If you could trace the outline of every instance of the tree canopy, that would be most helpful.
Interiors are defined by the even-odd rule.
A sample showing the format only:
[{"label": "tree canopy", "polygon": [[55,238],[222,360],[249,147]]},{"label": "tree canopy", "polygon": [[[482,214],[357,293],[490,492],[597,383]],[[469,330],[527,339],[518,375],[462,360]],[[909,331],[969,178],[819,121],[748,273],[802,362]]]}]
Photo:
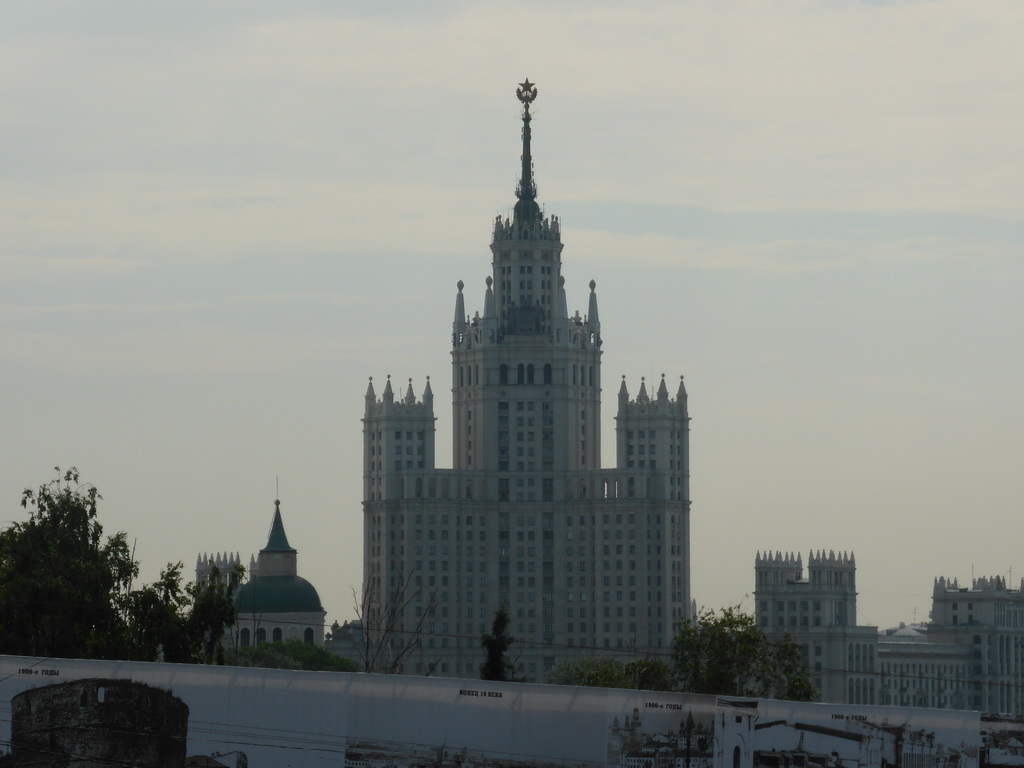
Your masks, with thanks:
[{"label": "tree canopy", "polygon": [[664,660],[652,659],[635,660],[627,662],[612,657],[594,656],[581,656],[561,663],[552,670],[547,681],[552,684],[629,689],[670,691],[675,689],[674,673]]},{"label": "tree canopy", "polygon": [[257,646],[244,647],[230,654],[230,663],[235,666],[301,670],[354,672],[360,670],[360,666],[356,661],[343,657],[325,649],[299,640],[290,640],[285,642],[262,643]]},{"label": "tree canopy", "polygon": [[756,625],[753,617],[742,613],[738,608],[725,608],[718,614],[708,608],[681,625],[674,642],[671,663],[658,659],[646,659],[627,662],[611,656],[581,656],[568,660],[553,668],[547,682],[555,684],[654,690],[670,690],[708,694],[810,701],[815,694],[807,669],[802,660],[799,646],[788,636],[778,641],[771,641]]},{"label": "tree canopy", "polygon": [[97,504],[102,497],[94,486],[83,484],[75,467],[61,474],[57,468],[58,478],[35,491],[25,490],[20,504],[29,512],[29,518],[0,531],[0,653],[8,654],[73,658],[223,662],[220,641],[226,627],[235,623],[231,590],[239,574],[226,574],[201,587],[181,584],[182,563],[167,565],[156,583],[135,588],[140,565],[133,559],[124,531],[105,537],[97,516]]},{"label": "tree canopy", "polygon": [[710,694],[809,701],[815,697],[807,668],[802,661],[799,646],[788,636],[773,642],[757,627],[753,616],[743,613],[736,607],[722,609],[718,615],[706,608],[681,625],[674,644],[673,663],[679,690]]}]

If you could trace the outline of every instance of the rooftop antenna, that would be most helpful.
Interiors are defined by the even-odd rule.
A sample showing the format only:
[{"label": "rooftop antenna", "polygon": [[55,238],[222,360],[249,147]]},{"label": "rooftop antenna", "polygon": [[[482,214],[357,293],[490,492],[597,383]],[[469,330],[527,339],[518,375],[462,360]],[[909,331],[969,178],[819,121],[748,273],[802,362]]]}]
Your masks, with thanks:
[{"label": "rooftop antenna", "polygon": [[279,487],[279,476],[275,476],[275,480],[276,492],[275,498],[278,499],[280,498]]}]

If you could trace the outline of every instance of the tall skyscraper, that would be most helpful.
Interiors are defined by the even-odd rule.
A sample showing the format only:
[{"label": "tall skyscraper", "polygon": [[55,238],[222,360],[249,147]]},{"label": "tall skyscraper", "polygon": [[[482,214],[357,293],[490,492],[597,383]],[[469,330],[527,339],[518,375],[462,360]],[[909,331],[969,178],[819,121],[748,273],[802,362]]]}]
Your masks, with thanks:
[{"label": "tall skyscraper", "polygon": [[458,282],[452,336],[453,469],[436,469],[433,391],[429,379],[418,399],[410,382],[404,394],[394,392],[389,378],[378,400],[372,381],[367,389],[364,420],[364,626],[372,641],[386,644],[380,659],[396,659],[420,631],[418,646],[399,661],[401,672],[477,677],[482,659],[480,639],[501,604],[508,606],[515,643],[509,653],[523,678],[539,681],[558,661],[582,653],[667,651],[677,623],[690,612],[687,395],[681,378],[673,400],[663,375],[653,395],[644,382],[631,400],[624,379],[618,391],[615,469],[601,469],[601,332],[595,281],[590,281],[587,314],[569,313],[563,274],[560,221],[538,205],[531,150],[531,107],[538,89],[527,80],[517,88],[523,119],[521,169],[512,218],[496,217],[491,244],[491,275],[483,282],[483,311],[467,316],[462,280]]}]

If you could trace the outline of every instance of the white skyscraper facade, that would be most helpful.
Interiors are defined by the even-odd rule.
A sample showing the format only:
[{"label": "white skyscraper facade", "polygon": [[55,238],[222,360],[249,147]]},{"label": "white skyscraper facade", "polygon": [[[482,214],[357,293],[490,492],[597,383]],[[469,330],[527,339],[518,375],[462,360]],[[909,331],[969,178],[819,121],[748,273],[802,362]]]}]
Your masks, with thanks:
[{"label": "white skyscraper facade", "polygon": [[404,394],[395,392],[389,379],[378,399],[371,380],[366,396],[364,419],[364,626],[371,632],[393,630],[387,640],[395,655],[410,641],[418,645],[400,664],[401,672],[477,677],[482,657],[480,639],[500,605],[507,604],[515,643],[509,654],[522,678],[539,681],[558,662],[579,653],[668,651],[677,624],[689,612],[689,459],[687,399],[681,377],[673,398],[664,378],[650,395],[644,382],[632,400],[623,381],[618,392],[616,423],[616,469],[601,469],[601,326],[594,280],[590,282],[587,314],[568,313],[559,219],[541,212],[533,174],[530,107],[538,91],[528,80],[516,92],[523,106],[521,173],[512,218],[496,217],[491,244],[491,273],[482,283],[483,309],[468,316],[463,282],[459,280],[451,339],[453,431],[452,469],[435,467],[434,397],[429,379],[418,399],[410,381]]}]

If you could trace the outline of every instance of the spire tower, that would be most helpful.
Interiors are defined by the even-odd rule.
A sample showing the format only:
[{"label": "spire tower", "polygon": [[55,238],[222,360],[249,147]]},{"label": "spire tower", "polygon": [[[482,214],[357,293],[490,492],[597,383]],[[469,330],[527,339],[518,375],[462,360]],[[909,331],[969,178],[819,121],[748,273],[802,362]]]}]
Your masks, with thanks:
[{"label": "spire tower", "polygon": [[[597,647],[621,654],[671,647],[677,622],[690,615],[689,558],[688,417],[684,398],[671,400],[663,377],[654,400],[645,385],[634,402],[621,385],[616,420],[617,467],[601,467],[602,329],[594,280],[581,310],[570,311],[558,217],[542,212],[534,179],[531,121],[537,86],[527,79],[515,91],[522,109],[522,150],[514,211],[495,217],[490,245],[491,271],[482,283],[458,281],[451,338],[452,468],[440,469],[434,464],[433,399],[428,383],[418,403],[410,387],[403,396],[388,383],[380,400],[367,387],[364,422],[364,594],[381,606],[407,578],[422,586],[398,620],[407,632],[423,616],[432,632],[402,665],[405,672],[460,676],[478,673],[478,639],[495,607],[507,603],[517,637],[528,647],[517,667],[528,679],[539,680],[562,658]],[[483,312],[473,312],[466,285],[483,287]],[[423,603],[427,590],[437,589],[434,606]]]},{"label": "spire tower", "polygon": [[539,205],[536,201],[537,193],[536,185],[533,175],[533,167],[531,151],[531,121],[530,106],[537,96],[537,87],[527,79],[517,87],[517,97],[523,105],[523,122],[522,139],[523,143],[521,177],[516,190],[518,201],[515,206],[513,219],[515,224],[526,225],[538,224],[542,217]]}]

